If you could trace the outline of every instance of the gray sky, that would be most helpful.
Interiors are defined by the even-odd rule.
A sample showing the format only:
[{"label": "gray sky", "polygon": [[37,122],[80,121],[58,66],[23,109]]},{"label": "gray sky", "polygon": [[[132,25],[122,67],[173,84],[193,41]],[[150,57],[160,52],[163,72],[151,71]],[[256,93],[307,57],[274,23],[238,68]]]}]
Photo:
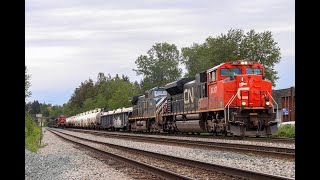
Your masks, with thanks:
[{"label": "gray sky", "polygon": [[253,28],[257,32],[270,31],[281,50],[281,62],[275,66],[280,78],[276,84],[276,89],[287,88],[295,84],[295,5],[293,0],[243,0],[239,1],[233,0],[201,0],[197,1],[191,0],[119,0],[115,1],[93,0],[26,0],[25,7],[26,13],[25,38],[26,52],[25,56],[28,72],[31,76],[31,87],[32,95],[28,100],[62,105],[68,101],[76,88],[84,81],[90,78],[96,81],[99,72],[110,73],[113,78],[116,74],[129,76],[130,81],[139,81],[143,77],[138,75],[131,69],[136,68],[135,61],[139,55],[144,54],[156,43],[166,42],[175,44],[178,48],[189,47],[194,43],[203,43],[207,37],[225,34],[230,29],[242,29],[246,32]]}]

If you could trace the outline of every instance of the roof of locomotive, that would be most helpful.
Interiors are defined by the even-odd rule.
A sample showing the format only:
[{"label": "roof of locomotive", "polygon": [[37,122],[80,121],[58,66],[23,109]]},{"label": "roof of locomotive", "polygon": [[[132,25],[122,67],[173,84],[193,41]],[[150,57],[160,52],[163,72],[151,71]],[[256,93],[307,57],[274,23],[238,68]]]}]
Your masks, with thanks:
[{"label": "roof of locomotive", "polygon": [[206,71],[208,73],[213,71],[217,69],[221,66],[226,64],[230,64],[234,62],[242,62],[247,61],[248,62],[252,62],[259,63],[257,61],[251,60],[232,60],[234,61],[225,62],[221,63],[218,65],[211,68]]},{"label": "roof of locomotive", "polygon": [[197,81],[195,80],[188,82],[185,84],[183,85],[187,86],[191,84],[193,84]]},{"label": "roof of locomotive", "polygon": [[215,70],[219,67],[223,65],[224,64],[226,63],[222,63],[218,65],[213,67],[212,68],[207,70],[207,73],[211,72]]}]

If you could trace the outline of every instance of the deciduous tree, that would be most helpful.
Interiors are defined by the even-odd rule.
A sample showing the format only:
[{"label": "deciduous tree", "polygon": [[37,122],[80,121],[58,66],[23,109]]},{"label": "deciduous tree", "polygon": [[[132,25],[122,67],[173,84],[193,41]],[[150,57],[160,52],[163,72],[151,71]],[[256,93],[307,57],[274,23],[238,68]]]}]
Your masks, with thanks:
[{"label": "deciduous tree", "polygon": [[143,79],[144,84],[143,89],[146,90],[156,86],[163,86],[167,83],[174,81],[181,76],[182,70],[178,67],[179,63],[179,51],[175,45],[164,42],[165,43],[157,43],[153,45],[151,49],[147,51],[147,55],[141,55],[136,59],[135,64],[137,65],[137,69],[132,69],[139,75],[143,75],[144,81]]},{"label": "deciduous tree", "polygon": [[200,72],[206,70],[223,62],[241,59],[251,59],[256,61],[264,65],[266,74],[265,73],[266,78],[270,80],[275,87],[275,81],[279,78],[276,71],[274,69],[275,64],[280,63],[280,49],[277,45],[277,42],[275,42],[270,31],[267,31],[259,33],[255,32],[255,30],[251,30],[246,33],[240,29],[230,29],[227,34],[222,34],[216,37],[208,37],[203,44],[198,44],[194,43],[191,47],[186,47],[182,48],[182,61],[186,66],[187,72],[186,76],[191,77]]}]

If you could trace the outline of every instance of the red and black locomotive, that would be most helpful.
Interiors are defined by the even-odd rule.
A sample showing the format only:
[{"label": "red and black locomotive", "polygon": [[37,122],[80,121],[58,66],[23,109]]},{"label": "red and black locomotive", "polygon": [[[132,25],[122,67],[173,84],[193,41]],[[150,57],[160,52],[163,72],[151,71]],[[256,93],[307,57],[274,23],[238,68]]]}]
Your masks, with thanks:
[{"label": "red and black locomotive", "polygon": [[[238,136],[251,135],[270,135],[276,133],[277,129],[277,123],[272,101],[272,85],[271,81],[267,80],[264,75],[265,71],[263,66],[258,62],[250,60],[237,60],[235,61],[223,63],[196,75],[195,78],[183,78],[177,81],[167,84],[162,88],[153,89],[153,91],[158,91],[164,88],[167,92],[164,103],[151,109],[153,110],[154,114],[144,113],[144,111],[148,112],[148,103],[136,102],[133,106],[134,110],[141,113],[133,113],[133,116],[128,119],[134,130],[150,130],[170,132],[192,132],[197,133],[206,132],[225,135],[229,134]],[[159,101],[155,97],[153,101]],[[147,98],[140,98],[144,101]],[[146,117],[142,114],[149,114]]]},{"label": "red and black locomotive", "polygon": [[55,119],[49,122],[48,125],[50,127],[65,128],[66,126],[66,117],[62,115],[59,116]]}]

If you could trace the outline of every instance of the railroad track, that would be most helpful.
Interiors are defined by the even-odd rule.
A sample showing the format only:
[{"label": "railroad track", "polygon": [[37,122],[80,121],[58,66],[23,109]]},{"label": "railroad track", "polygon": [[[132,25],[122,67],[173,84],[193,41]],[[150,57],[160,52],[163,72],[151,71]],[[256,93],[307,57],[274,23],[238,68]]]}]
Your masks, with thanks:
[{"label": "railroad track", "polygon": [[[104,142],[96,141],[72,135],[56,130],[48,129],[51,132],[67,140],[75,143],[82,146],[86,146],[87,148],[94,149],[109,156],[109,157],[118,159],[118,160],[132,165],[157,176],[166,179],[198,179],[198,177],[194,178],[174,172],[173,171],[157,167],[128,158],[122,157],[118,155],[112,154],[104,151],[76,141],[72,140],[61,135],[62,134],[74,138],[87,142],[91,143],[95,143],[105,145],[112,148],[119,149],[123,151],[142,155],[143,157],[148,156],[153,158],[165,160],[169,163],[175,163],[179,165],[178,169],[185,168],[191,168],[196,169],[196,171],[189,171],[195,174],[197,170],[206,172],[206,174],[216,172],[219,176],[223,176],[223,179],[234,179],[238,178],[243,179],[257,179],[261,180],[268,179],[293,179],[293,178],[274,175],[257,172],[241,169],[236,168],[197,161],[156,153],[127,147],[112,144]],[[205,178],[216,177],[216,176],[208,176]],[[184,165],[186,167],[180,167]]]},{"label": "railroad track", "polygon": [[[261,137],[249,136],[241,137],[233,136],[235,137],[229,136],[213,136],[212,134],[208,133],[173,133],[175,134],[167,133],[160,133],[162,134],[156,133],[136,132],[118,131],[115,133],[124,134],[129,134],[148,135],[156,135],[165,137],[169,136],[170,137],[186,137],[205,138],[215,139],[234,140],[240,140],[253,141],[262,142],[277,143],[281,142],[282,143],[295,143],[295,138],[281,138],[265,137]],[[69,129],[74,129],[78,130],[79,129],[73,128],[66,128]]]},{"label": "railroad track", "polygon": [[115,138],[124,139],[128,140],[129,139],[137,141],[141,141],[146,142],[167,144],[174,145],[180,145],[188,147],[193,147],[211,149],[221,149],[235,152],[250,153],[271,156],[275,157],[288,158],[292,159],[295,158],[295,149],[291,148],[274,147],[266,146],[252,145],[244,144],[228,143],[214,142],[202,141],[186,140],[169,138],[157,137],[152,137],[140,136],[129,134],[123,134],[107,132],[96,131],[88,130],[72,129],[68,129],[68,130],[77,132],[88,133],[96,135],[105,136]]},{"label": "railroad track", "polygon": [[226,136],[228,137],[222,136],[213,136],[212,134],[206,133],[204,133],[200,135],[190,134],[164,134],[164,136],[170,136],[187,137],[204,138],[217,139],[234,140],[240,140],[253,141],[262,142],[277,143],[281,142],[282,143],[291,143],[291,144],[295,143],[295,138],[281,138],[263,137],[259,137],[251,136],[239,137],[233,136],[235,137]]}]

